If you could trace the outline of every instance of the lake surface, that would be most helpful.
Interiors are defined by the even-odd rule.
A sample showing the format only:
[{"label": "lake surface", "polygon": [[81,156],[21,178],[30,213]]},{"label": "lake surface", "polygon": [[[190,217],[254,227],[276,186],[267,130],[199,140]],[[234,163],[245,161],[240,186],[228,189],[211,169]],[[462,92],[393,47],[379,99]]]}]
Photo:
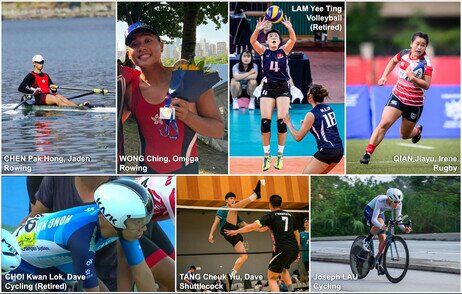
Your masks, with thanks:
[{"label": "lake surface", "polygon": [[[63,174],[92,174],[115,173],[116,120],[115,109],[115,94],[101,95],[92,95],[76,99],[76,103],[90,102],[107,106],[106,111],[83,111],[65,112],[53,111],[27,112],[20,110],[12,111],[12,107],[19,102],[21,95],[17,90],[24,77],[33,69],[31,57],[39,53],[46,59],[43,71],[49,74],[53,82],[59,86],[89,89],[96,88],[103,88],[115,91],[116,80],[115,61],[115,18],[78,18],[72,19],[21,20],[2,21],[2,169],[4,174],[26,174],[30,173]],[[69,97],[84,93],[79,91],[59,90],[60,94]],[[69,161],[70,155],[74,161]]]}]

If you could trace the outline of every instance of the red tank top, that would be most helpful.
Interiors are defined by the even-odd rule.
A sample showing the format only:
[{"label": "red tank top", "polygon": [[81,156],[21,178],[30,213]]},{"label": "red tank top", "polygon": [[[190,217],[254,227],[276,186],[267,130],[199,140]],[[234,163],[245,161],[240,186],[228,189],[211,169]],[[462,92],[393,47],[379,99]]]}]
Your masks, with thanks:
[{"label": "red tank top", "polygon": [[35,78],[35,80],[32,86],[32,87],[37,88],[37,87],[40,88],[41,92],[45,94],[46,94],[50,93],[49,86],[49,76],[45,73],[44,72],[42,77],[38,74],[32,71],[31,73]]},{"label": "red tank top", "polygon": [[164,132],[165,128],[165,120],[159,119],[160,108],[165,106],[165,101],[159,104],[149,104],[142,95],[139,85],[139,76],[135,76],[132,81],[131,110],[137,122],[140,136],[141,153],[144,157],[144,163],[158,173],[172,173],[192,163],[197,162],[197,150],[196,145],[197,133],[180,120],[176,120],[179,134],[176,140],[161,135],[160,131]]}]

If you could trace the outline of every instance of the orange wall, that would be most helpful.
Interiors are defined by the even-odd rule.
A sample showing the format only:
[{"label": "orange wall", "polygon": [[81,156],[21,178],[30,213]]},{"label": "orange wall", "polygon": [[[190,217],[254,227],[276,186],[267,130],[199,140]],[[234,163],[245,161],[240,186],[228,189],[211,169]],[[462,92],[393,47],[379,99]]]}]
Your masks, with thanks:
[{"label": "orange wall", "polygon": [[177,201],[178,205],[206,206],[212,207],[216,207],[224,205],[224,197],[226,193],[231,191],[235,193],[238,200],[242,199],[251,195],[258,179],[265,179],[266,184],[262,189],[262,199],[255,201],[246,207],[251,208],[268,208],[268,198],[273,194],[277,194],[283,197],[283,208],[288,209],[308,209],[308,194],[309,188],[308,177],[302,176],[223,176],[177,176]]}]

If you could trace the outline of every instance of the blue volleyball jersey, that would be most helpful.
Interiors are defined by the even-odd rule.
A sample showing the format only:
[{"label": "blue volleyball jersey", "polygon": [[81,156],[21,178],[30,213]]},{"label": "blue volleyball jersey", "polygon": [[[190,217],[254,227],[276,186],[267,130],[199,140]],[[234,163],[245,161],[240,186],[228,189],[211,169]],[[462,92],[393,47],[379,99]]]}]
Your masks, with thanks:
[{"label": "blue volleyball jersey", "polygon": [[311,111],[315,117],[314,122],[310,130],[310,131],[315,137],[317,142],[317,146],[319,150],[324,149],[343,148],[341,139],[337,128],[337,124],[335,114],[330,106],[325,104],[317,104]]},{"label": "blue volleyball jersey", "polygon": [[282,81],[288,81],[290,78],[288,64],[288,59],[286,54],[280,46],[276,51],[271,51],[267,46],[265,50],[261,57],[261,63],[263,72],[263,76],[265,77],[267,82],[272,83]]},{"label": "blue volleyball jersey", "polygon": [[79,275],[84,278],[83,283],[83,288],[92,288],[98,286],[98,281],[94,264],[95,252],[108,244],[117,240],[117,237],[103,238],[100,232],[98,221],[99,210],[97,204],[92,204],[68,209],[52,213],[38,215],[29,219],[13,233],[22,248],[22,262],[20,268],[24,264],[23,268],[26,272],[30,272],[34,267],[39,268],[44,268],[55,267],[65,273]]}]

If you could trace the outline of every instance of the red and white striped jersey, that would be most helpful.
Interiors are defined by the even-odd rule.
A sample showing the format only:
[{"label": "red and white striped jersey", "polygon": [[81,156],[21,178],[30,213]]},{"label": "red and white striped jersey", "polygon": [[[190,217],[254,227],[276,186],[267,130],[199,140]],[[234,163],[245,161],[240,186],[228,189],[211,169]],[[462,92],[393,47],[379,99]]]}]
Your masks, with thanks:
[{"label": "red and white striped jersey", "polygon": [[424,64],[424,75],[432,77],[433,68],[429,57],[425,53],[417,59],[411,59],[410,55],[412,50],[406,49],[401,51],[395,56],[399,61],[399,65],[398,80],[392,92],[394,96],[395,96],[404,104],[412,106],[423,106],[424,100],[424,90],[413,83],[406,80],[406,76],[407,76],[405,72],[408,66],[413,62],[420,62]]}]

